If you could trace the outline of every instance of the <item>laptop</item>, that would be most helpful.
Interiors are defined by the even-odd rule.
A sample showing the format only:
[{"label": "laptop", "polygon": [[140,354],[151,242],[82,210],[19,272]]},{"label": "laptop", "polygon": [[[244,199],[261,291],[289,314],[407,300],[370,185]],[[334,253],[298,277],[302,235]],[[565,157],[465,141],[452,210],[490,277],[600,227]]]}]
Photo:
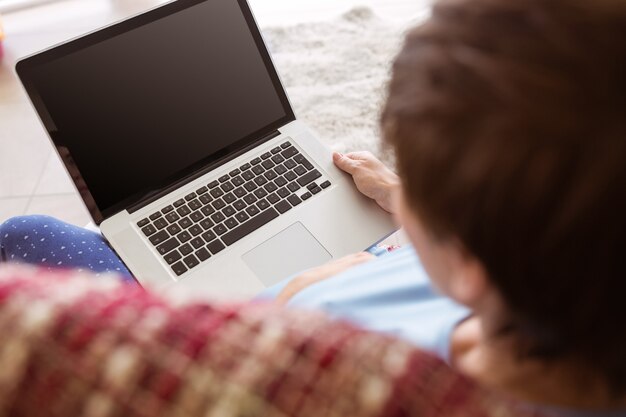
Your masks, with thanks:
[{"label": "laptop", "polygon": [[181,284],[196,293],[219,297],[248,297],[296,273],[367,248],[395,231],[390,216],[358,192],[350,178],[332,164],[331,151],[296,117],[246,0],[177,0],[21,60],[15,67],[32,103],[96,225],[141,285],[164,290]]}]

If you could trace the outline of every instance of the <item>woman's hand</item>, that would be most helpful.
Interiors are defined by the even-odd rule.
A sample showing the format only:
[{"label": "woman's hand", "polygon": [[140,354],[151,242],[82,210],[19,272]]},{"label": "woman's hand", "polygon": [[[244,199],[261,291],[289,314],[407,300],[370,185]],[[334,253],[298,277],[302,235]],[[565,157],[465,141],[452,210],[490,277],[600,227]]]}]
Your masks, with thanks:
[{"label": "woman's hand", "polygon": [[368,252],[363,252],[351,255],[335,260],[316,268],[311,269],[292,279],[276,298],[275,302],[279,304],[284,305],[299,292],[312,285],[336,275],[354,266],[368,261],[376,257]]},{"label": "woman's hand", "polygon": [[359,191],[366,196],[376,201],[380,207],[390,213],[394,214],[392,194],[394,190],[400,183],[398,176],[388,168],[370,152],[354,152],[354,153],[345,154],[333,153],[333,160],[336,166],[352,176],[356,186]]}]

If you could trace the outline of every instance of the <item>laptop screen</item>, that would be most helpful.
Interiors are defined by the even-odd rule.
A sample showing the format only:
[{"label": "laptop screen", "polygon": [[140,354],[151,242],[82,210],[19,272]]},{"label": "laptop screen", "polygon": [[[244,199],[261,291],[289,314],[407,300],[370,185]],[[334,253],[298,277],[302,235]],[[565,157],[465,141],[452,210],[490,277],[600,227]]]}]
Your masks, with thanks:
[{"label": "laptop screen", "polygon": [[126,206],[248,146],[293,119],[293,113],[245,1],[227,0],[190,1],[180,0],[145,14],[27,59],[18,64],[18,72],[68,169],[78,183],[84,181],[96,205],[96,218],[113,214]]}]

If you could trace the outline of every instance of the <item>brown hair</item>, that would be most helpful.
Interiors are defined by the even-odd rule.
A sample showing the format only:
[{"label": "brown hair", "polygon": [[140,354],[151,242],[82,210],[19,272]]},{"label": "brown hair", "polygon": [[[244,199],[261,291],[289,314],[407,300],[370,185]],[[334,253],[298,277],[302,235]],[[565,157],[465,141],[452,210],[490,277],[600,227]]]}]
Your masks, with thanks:
[{"label": "brown hair", "polygon": [[428,22],[409,33],[402,51],[395,62],[382,124],[386,139],[394,148],[408,201],[435,236],[458,238],[483,264],[511,310],[511,326],[529,342],[525,353],[547,357],[574,355],[605,374],[619,390],[626,387],[626,245],[626,2],[615,0],[439,0]]}]

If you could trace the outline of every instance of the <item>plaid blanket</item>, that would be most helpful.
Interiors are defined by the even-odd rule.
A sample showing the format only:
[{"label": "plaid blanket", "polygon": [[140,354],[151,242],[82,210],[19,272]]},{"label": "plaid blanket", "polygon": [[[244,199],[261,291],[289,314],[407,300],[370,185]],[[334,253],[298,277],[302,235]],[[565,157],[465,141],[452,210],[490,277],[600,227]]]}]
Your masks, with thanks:
[{"label": "plaid blanket", "polygon": [[484,390],[456,373],[440,361],[399,340],[362,330],[344,322],[331,321],[319,312],[283,310],[268,304],[177,304],[144,291],[117,284],[116,280],[97,279],[72,272],[51,272],[6,265],[0,272],[0,417],[22,417],[197,416],[207,417],[248,416],[424,416],[527,416],[515,404]]}]

